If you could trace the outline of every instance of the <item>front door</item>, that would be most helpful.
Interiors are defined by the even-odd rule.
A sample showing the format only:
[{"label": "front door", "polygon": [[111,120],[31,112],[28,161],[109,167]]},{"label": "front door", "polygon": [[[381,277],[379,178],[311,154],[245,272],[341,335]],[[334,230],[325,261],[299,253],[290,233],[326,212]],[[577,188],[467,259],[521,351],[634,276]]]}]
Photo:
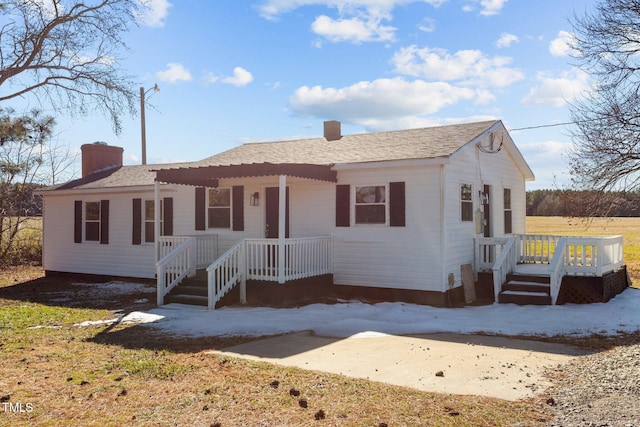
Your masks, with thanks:
[{"label": "front door", "polygon": [[483,231],[483,237],[491,237],[491,230],[490,199],[491,201],[490,192],[490,185],[484,185],[483,196],[483,209],[484,213],[483,218],[483,222],[484,226]]},{"label": "front door", "polygon": [[[265,238],[278,238],[279,226],[279,187],[266,187],[266,196],[265,207],[266,211],[265,218]],[[289,238],[289,188],[287,187],[286,192],[285,237]]]}]

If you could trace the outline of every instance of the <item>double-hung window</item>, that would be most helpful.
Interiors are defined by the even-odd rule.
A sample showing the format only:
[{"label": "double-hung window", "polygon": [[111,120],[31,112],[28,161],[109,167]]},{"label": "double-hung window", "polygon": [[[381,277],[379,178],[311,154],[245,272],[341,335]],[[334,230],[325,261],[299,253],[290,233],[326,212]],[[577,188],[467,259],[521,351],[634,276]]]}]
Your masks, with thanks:
[{"label": "double-hung window", "polygon": [[208,228],[231,228],[231,189],[209,188],[208,211]]},{"label": "double-hung window", "polygon": [[[144,211],[144,243],[153,243],[155,240],[155,204],[154,200],[145,200]],[[164,227],[163,220],[163,202],[164,201],[160,200],[160,232],[162,236],[163,234]]]},{"label": "double-hung window", "polygon": [[73,214],[73,238],[75,243],[92,242],[98,242],[101,244],[109,244],[109,200],[91,201],[75,200]]},{"label": "double-hung window", "polygon": [[386,224],[387,201],[385,185],[377,185],[373,186],[356,186],[355,191],[355,224]]},{"label": "double-hung window", "polygon": [[101,221],[101,202],[85,202],[85,228],[84,241],[100,241]]},{"label": "double-hung window", "polygon": [[473,221],[473,210],[472,185],[470,184],[462,183],[460,187],[461,216],[461,221]]},{"label": "double-hung window", "polygon": [[504,234],[508,234],[512,233],[512,217],[511,196],[511,189],[507,188],[504,188]]}]

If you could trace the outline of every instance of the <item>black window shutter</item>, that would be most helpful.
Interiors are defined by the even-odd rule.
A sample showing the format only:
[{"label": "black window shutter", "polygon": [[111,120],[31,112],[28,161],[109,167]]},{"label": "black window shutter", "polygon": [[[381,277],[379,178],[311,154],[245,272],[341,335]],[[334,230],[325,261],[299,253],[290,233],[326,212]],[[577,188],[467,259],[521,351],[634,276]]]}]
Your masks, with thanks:
[{"label": "black window shutter", "polygon": [[390,192],[390,226],[405,226],[405,182],[392,182],[389,184]]},{"label": "black window shutter", "polygon": [[232,229],[235,231],[244,231],[244,186],[232,186],[232,213],[233,217],[232,219],[233,225]]},{"label": "black window shutter", "polygon": [[205,207],[206,199],[206,193],[204,187],[195,187],[195,230],[206,230],[206,205]]},{"label": "black window shutter", "polygon": [[82,243],[82,236],[83,226],[82,222],[83,212],[83,201],[74,201],[74,243]]},{"label": "black window shutter", "polygon": [[336,227],[350,227],[350,185],[336,185]]},{"label": "black window shutter", "polygon": [[173,236],[173,197],[168,197],[163,199],[163,235],[168,236]]},{"label": "black window shutter", "polygon": [[101,200],[100,205],[101,212],[100,215],[100,244],[109,244],[109,200]]},{"label": "black window shutter", "polygon": [[132,220],[133,224],[132,235],[132,245],[140,245],[142,238],[142,200],[138,198],[134,198],[132,205]]}]

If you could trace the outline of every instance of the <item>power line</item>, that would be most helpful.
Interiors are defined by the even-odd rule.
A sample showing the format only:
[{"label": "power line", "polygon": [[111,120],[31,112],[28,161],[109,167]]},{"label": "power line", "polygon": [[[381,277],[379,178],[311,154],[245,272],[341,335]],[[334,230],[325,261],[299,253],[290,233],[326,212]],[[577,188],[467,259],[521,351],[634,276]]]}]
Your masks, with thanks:
[{"label": "power line", "polygon": [[580,122],[573,121],[571,122],[567,122],[552,124],[541,125],[533,126],[518,128],[509,129],[508,132],[514,131],[527,130],[543,128],[561,126],[570,125],[579,123]]}]

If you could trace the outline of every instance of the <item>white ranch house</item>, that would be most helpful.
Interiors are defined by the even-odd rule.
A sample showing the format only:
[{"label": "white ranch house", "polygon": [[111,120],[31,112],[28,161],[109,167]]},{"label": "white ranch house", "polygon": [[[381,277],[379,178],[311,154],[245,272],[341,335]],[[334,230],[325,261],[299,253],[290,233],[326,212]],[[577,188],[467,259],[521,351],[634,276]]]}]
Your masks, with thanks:
[{"label": "white ranch house", "polygon": [[594,238],[525,235],[526,196],[525,182],[535,177],[500,120],[420,129],[341,136],[340,122],[328,121],[323,138],[246,144],[194,163],[122,166],[122,149],[101,143],[83,145],[83,178],[44,190],[44,267],[47,273],[61,272],[157,279],[159,305],[170,301],[205,304],[212,308],[226,302],[247,302],[312,301],[331,296],[407,301],[449,307],[484,298],[502,302],[539,303],[606,301],[627,286],[621,236]]}]

